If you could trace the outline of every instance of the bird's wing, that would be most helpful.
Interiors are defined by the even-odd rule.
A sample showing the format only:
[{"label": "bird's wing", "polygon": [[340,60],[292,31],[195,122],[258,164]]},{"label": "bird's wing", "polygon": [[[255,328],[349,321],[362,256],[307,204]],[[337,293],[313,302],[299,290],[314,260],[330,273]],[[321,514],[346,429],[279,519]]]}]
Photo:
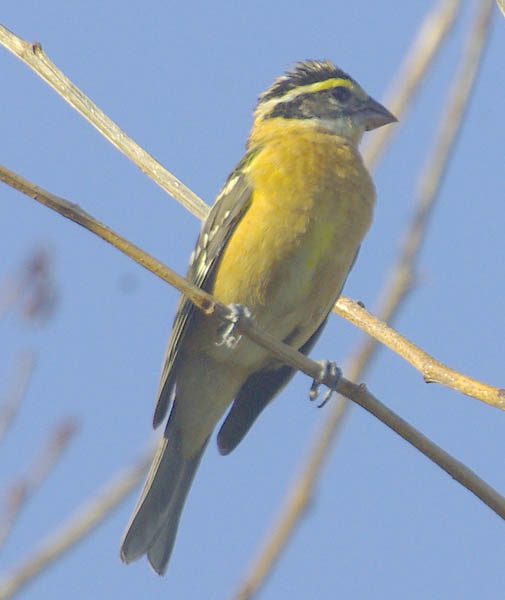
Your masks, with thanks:
[{"label": "bird's wing", "polygon": [[[243,171],[261,148],[257,147],[245,155],[231,174],[223,187],[202,226],[190,263],[186,277],[188,281],[205,290],[209,291],[220,258],[232,233],[249,206],[252,192],[248,177]],[[181,295],[164,359],[152,425],[156,427],[164,420],[170,405],[175,379],[175,371],[174,367],[179,350],[197,309],[185,296]]]},{"label": "bird's wing", "polygon": [[[252,374],[246,381],[238,393],[228,414],[219,431],[217,438],[218,448],[221,454],[228,454],[239,444],[261,412],[275,395],[286,385],[296,372],[292,367],[284,365],[274,369],[263,369]],[[310,352],[320,335],[327,321],[327,316],[319,327],[304,345],[299,348],[300,352],[306,355]]]}]

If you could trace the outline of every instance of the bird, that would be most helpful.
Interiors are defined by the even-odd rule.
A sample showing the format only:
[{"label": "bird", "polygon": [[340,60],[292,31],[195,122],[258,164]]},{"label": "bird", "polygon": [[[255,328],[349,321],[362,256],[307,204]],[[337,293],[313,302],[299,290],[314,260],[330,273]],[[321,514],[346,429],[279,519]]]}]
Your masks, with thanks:
[{"label": "bird", "polygon": [[[385,107],[367,94],[354,79],[328,60],[306,60],[294,64],[258,97],[245,154],[227,179],[203,223],[188,267],[187,280],[213,295],[219,302],[246,310],[255,325],[306,355],[319,337],[358,254],[359,247],[371,223],[376,189],[357,148],[364,133],[398,120]],[[162,368],[153,421],[154,428],[167,421],[139,499],[122,540],[120,557],[127,564],[145,555],[156,573],[165,574],[173,548],[183,507],[206,446],[217,424],[227,412],[216,439],[221,454],[228,454],[238,445],[263,409],[293,377],[295,369],[278,361],[265,349],[247,338],[225,330],[219,318],[202,314],[183,294],[179,301]]]}]

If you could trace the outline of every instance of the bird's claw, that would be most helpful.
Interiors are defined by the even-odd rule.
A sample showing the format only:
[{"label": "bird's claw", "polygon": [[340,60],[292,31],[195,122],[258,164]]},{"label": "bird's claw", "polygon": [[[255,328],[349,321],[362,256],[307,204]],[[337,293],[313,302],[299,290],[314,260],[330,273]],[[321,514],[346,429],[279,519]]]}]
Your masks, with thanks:
[{"label": "bird's claw", "polygon": [[227,348],[234,349],[239,342],[242,336],[240,333],[235,333],[235,330],[240,320],[244,318],[248,319],[253,315],[247,307],[237,303],[231,303],[228,307],[229,313],[225,320],[217,327],[218,341],[215,343],[219,346],[226,346]]},{"label": "bird's claw", "polygon": [[328,389],[323,396],[322,401],[318,404],[318,408],[323,407],[328,402],[336,388],[342,376],[342,371],[333,361],[323,360],[319,362],[321,369],[319,377],[314,379],[309,392],[309,397],[312,402],[319,397],[320,392],[319,390],[321,383],[325,383],[328,387]]}]

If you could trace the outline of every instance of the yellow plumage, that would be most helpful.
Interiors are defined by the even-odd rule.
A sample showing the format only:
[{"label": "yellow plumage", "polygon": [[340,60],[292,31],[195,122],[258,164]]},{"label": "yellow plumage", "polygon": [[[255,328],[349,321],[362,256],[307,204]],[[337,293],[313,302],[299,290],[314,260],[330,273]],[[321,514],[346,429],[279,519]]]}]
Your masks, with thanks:
[{"label": "yellow plumage", "polygon": [[355,148],[344,139],[295,122],[284,128],[278,126],[256,142],[266,144],[245,171],[253,190],[251,205],[239,224],[223,253],[212,292],[223,303],[240,303],[250,308],[258,324],[283,339],[293,326],[288,322],[286,311],[293,313],[289,320],[302,325],[306,320],[309,330],[305,336],[297,336],[297,342],[304,343],[325,317],[333,304],[352,263],[360,242],[370,225],[375,194],[373,184]]},{"label": "yellow plumage", "polygon": [[[188,279],[215,295],[224,304],[236,303],[249,308],[257,325],[306,354],[311,350],[343,285],[371,220],[376,192],[356,147],[364,131],[392,122],[395,117],[363,91],[355,81],[327,61],[307,61],[276,81],[259,99],[245,157],[230,176],[204,223],[189,266]],[[121,558],[128,563],[146,553],[155,571],[164,573],[172,550],[183,505],[204,450],[215,425],[231,405],[217,438],[220,451],[228,454],[244,436],[260,412],[293,375],[292,369],[275,361],[266,350],[243,336],[235,347],[222,341],[221,324],[216,318],[203,316],[182,296],[178,308],[163,367],[154,421],[157,426],[165,417],[173,400],[165,432],[121,547]]]}]

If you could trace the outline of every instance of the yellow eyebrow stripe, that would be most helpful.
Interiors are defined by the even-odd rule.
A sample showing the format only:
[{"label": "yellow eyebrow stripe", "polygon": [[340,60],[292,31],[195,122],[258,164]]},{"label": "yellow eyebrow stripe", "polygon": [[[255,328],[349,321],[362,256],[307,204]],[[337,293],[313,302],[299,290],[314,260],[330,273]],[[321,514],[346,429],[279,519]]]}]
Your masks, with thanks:
[{"label": "yellow eyebrow stripe", "polygon": [[351,88],[355,87],[352,81],[342,78],[333,78],[310,84],[304,86],[300,86],[288,91],[285,95],[274,99],[277,100],[281,100],[287,96],[291,96],[293,97],[303,93],[313,93],[340,86]]}]

